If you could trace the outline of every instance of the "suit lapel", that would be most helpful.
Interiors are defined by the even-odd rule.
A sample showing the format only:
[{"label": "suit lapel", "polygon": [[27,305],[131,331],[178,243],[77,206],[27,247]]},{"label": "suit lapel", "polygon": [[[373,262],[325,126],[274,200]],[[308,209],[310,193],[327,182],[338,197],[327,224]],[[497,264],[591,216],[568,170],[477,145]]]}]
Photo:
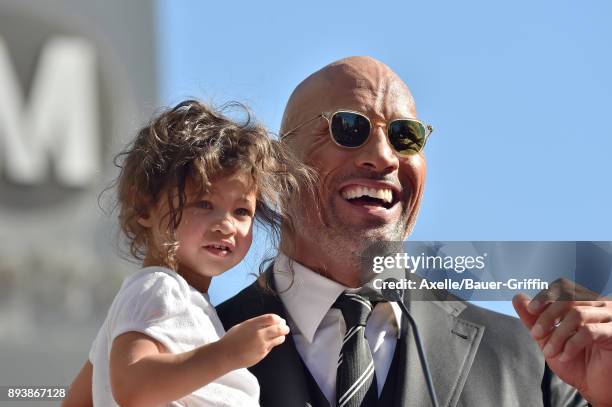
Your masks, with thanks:
[{"label": "suit lapel", "polygon": [[[484,326],[458,318],[459,313],[467,306],[460,301],[438,301],[432,300],[404,301],[417,324],[434,384],[435,391],[440,405],[451,407],[457,404],[484,331]],[[406,364],[403,369],[399,369],[398,387],[400,406],[430,406],[431,404],[423,371],[419,359],[417,350],[408,320],[404,316],[402,320],[402,333],[399,343],[400,349],[399,360]]]},{"label": "suit lapel", "polygon": [[[307,384],[307,379],[303,368],[303,364],[290,333],[284,343],[274,348],[262,361],[250,368],[251,372],[258,378],[261,390],[261,405],[267,407],[291,407],[318,406],[310,397]],[[287,313],[279,298],[272,292],[265,291],[260,287],[255,287],[259,292],[257,304],[244,305],[261,307],[259,314],[274,313],[287,320]],[[269,287],[274,288],[274,283],[270,266],[263,275]]]},{"label": "suit lapel", "polygon": [[[438,301],[433,297],[410,301],[407,297],[404,301],[417,323],[438,399],[442,406],[453,407],[457,404],[484,332],[484,326],[467,321],[457,317],[467,305],[459,301]],[[258,378],[261,388],[261,405],[268,407],[290,407],[319,406],[318,400],[313,400],[309,393],[308,382],[301,359],[290,334],[286,341],[273,349],[267,357],[250,369]],[[422,369],[408,320],[403,316],[401,337],[398,343],[399,349],[397,355],[401,364],[397,372],[396,400],[399,406],[427,406],[431,405]],[[287,313],[279,298],[273,293],[254,285],[256,292],[255,300],[245,306],[253,307],[256,315],[268,313],[276,313],[287,320]],[[269,287],[275,287],[270,267],[263,275]]]}]

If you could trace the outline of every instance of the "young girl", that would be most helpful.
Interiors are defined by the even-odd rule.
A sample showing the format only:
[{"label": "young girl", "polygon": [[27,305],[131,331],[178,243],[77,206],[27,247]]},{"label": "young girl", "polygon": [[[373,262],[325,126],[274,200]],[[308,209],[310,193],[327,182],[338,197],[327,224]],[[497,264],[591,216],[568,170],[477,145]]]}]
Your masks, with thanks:
[{"label": "young girl", "polygon": [[292,221],[282,210],[286,199],[309,180],[309,172],[290,157],[276,141],[270,139],[263,128],[250,122],[240,125],[196,101],[187,101],[158,116],[149,126],[142,129],[132,144],[119,157],[123,158],[117,184],[120,226],[130,245],[130,253],[141,260],[144,268],[124,281],[91,348],[89,359],[75,380],[63,405],[76,405],[123,406],[258,406],[259,388],[256,379],[245,368],[257,364],[273,347],[282,344],[289,330],[284,320],[273,314],[262,315],[234,326],[226,334],[206,294],[212,278],[233,267],[244,258],[252,241],[252,222],[255,217],[276,233],[280,221]]}]

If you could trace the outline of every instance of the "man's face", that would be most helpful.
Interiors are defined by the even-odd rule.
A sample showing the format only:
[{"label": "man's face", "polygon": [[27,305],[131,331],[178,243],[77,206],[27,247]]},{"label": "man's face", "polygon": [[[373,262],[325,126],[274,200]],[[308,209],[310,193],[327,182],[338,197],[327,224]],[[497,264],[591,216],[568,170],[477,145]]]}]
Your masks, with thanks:
[{"label": "man's face", "polygon": [[[321,110],[313,113],[312,117],[321,112],[332,113],[338,110],[348,110],[360,112],[369,118],[372,126],[370,134],[365,144],[358,148],[350,149],[339,147],[330,139],[328,122],[324,119],[316,120],[299,131],[294,142],[296,151],[301,152],[303,160],[317,169],[320,175],[320,200],[323,225],[317,217],[307,213],[301,220],[304,232],[312,234],[312,238],[326,243],[330,246],[346,247],[347,243],[354,249],[362,250],[374,242],[382,240],[392,241],[404,240],[415,221],[423,188],[426,169],[424,156],[420,153],[407,156],[398,155],[388,141],[386,126],[391,120],[403,118],[416,118],[413,99],[403,86],[391,85],[375,92],[370,88],[358,88],[330,94]],[[391,203],[376,198],[388,197],[391,193]]]}]

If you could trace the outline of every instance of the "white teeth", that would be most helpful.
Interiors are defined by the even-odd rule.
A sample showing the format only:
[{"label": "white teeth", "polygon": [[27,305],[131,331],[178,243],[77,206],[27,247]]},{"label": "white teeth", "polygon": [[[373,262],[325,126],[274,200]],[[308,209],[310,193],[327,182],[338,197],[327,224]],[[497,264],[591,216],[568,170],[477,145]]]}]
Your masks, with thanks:
[{"label": "white teeth", "polygon": [[225,246],[215,244],[211,246],[213,247],[220,250],[229,250],[229,248]]},{"label": "white teeth", "polygon": [[352,186],[345,189],[342,193],[343,198],[348,199],[352,199],[357,198],[362,196],[366,196],[379,199],[386,203],[391,203],[393,198],[392,190],[385,188],[381,189],[364,187],[360,186]]}]

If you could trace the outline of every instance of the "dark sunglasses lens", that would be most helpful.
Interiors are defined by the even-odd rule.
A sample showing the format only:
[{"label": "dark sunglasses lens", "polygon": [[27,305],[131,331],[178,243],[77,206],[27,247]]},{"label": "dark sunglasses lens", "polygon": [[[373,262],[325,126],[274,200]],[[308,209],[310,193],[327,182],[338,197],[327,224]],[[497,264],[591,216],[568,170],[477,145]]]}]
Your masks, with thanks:
[{"label": "dark sunglasses lens", "polygon": [[420,151],[424,147],[426,136],[426,131],[423,125],[419,122],[411,120],[395,120],[389,126],[389,139],[395,150],[402,154],[408,154]]},{"label": "dark sunglasses lens", "polygon": [[334,139],[340,145],[347,147],[357,147],[361,145],[367,140],[370,130],[370,124],[367,118],[359,114],[350,112],[337,112],[332,116],[331,123],[331,132]]}]

